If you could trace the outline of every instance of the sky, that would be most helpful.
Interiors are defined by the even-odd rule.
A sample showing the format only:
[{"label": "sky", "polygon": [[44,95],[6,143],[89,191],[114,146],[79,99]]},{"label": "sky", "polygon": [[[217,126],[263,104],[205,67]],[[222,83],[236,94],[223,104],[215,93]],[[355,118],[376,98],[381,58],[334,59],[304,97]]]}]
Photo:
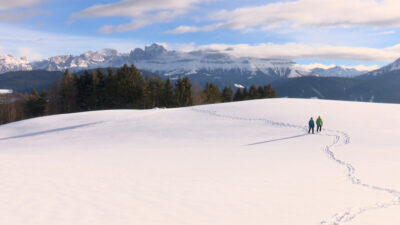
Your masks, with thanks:
[{"label": "sky", "polygon": [[106,48],[112,48],[122,52],[128,52],[136,48],[155,43],[162,43],[170,50],[178,50],[187,51],[199,49],[213,49],[239,56],[291,59],[300,64],[325,66],[342,65],[359,68],[370,69],[390,63],[400,57],[400,0],[247,0],[72,0],[0,0],[0,54],[12,54],[19,57],[25,56],[32,61],[46,58],[57,55],[80,54],[90,50],[94,51]]}]

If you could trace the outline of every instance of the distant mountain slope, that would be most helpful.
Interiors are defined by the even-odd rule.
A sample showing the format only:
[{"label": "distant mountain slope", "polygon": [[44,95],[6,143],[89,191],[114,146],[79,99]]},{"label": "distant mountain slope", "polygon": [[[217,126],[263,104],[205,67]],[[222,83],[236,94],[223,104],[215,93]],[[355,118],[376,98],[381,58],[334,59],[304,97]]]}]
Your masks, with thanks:
[{"label": "distant mountain slope", "polygon": [[358,101],[385,102],[383,103],[400,103],[400,79],[394,80],[384,76],[382,77],[377,77],[374,79],[348,78],[326,77],[327,78],[315,77],[305,77],[290,79],[280,80],[272,83],[272,85],[280,97],[312,98],[314,97],[324,99]]},{"label": "distant mountain slope", "polygon": [[316,74],[317,76],[324,77],[355,77],[365,73],[367,73],[367,71],[361,71],[351,68],[346,68],[339,66],[334,66],[336,67],[328,68],[329,69],[317,68],[311,69],[312,73]]},{"label": "distant mountain slope", "polygon": [[[340,100],[400,103],[400,76],[399,71],[393,71],[389,73],[378,76],[360,76],[356,78],[320,77],[310,77],[312,76],[287,79],[289,78],[274,80],[267,79],[261,74],[255,74],[250,80],[238,71],[228,71],[215,71],[221,76],[211,76],[205,71],[200,71],[195,75],[188,75],[193,82],[204,86],[205,82],[212,82],[221,88],[228,86],[235,88],[240,85],[247,87],[251,85],[265,85],[271,83],[276,90],[279,97],[314,98]],[[0,75],[0,89],[11,89],[17,92],[30,92],[35,88],[40,91],[47,89],[52,87],[57,79],[62,76],[62,72],[56,71],[40,71],[11,72]],[[150,72],[141,70],[145,77],[154,74]],[[170,77],[173,81],[180,77],[179,75],[171,75]],[[166,80],[167,77],[161,74],[155,74]],[[224,76],[229,76],[231,79],[223,79]]]},{"label": "distant mountain slope", "polygon": [[376,70],[362,74],[353,78],[327,77],[303,77],[292,79],[285,79],[276,81],[272,83],[278,94],[280,96],[307,98],[315,97],[325,99],[361,101],[367,101],[393,103],[400,103],[400,58],[394,62],[388,65]]},{"label": "distant mountain slope", "polygon": [[10,72],[0,75],[0,89],[10,89],[16,92],[28,93],[32,91],[34,88],[40,91],[51,88],[55,83],[57,79],[61,77],[63,73],[58,71],[52,71],[54,72],[48,71],[39,70],[37,71],[28,71]]},{"label": "distant mountain slope", "polygon": [[392,63],[389,64],[379,69],[369,72],[366,73],[362,75],[365,78],[371,77],[384,75],[387,74],[391,74],[396,73],[396,70],[400,75],[400,58],[398,59]]}]

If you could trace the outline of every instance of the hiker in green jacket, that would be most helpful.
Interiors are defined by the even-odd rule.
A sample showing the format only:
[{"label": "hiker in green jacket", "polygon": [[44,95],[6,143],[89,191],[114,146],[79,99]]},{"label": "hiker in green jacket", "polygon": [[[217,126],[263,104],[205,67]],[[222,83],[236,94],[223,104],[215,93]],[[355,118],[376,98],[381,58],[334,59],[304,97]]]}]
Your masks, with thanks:
[{"label": "hiker in green jacket", "polygon": [[317,132],[321,132],[322,130],[323,122],[320,116],[319,115],[316,121],[317,127]]}]

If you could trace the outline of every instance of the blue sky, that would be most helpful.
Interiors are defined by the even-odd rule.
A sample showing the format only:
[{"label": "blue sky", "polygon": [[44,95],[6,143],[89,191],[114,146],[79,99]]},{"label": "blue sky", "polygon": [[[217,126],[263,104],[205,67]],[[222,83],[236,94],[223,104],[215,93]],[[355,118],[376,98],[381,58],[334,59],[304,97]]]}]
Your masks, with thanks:
[{"label": "blue sky", "polygon": [[105,48],[114,48],[123,52],[155,42],[165,44],[169,49],[186,50],[209,48],[227,52],[240,56],[250,56],[272,58],[288,58],[302,64],[312,64],[316,63],[328,65],[334,64],[353,66],[380,66],[391,62],[400,57],[400,40],[399,36],[400,18],[400,3],[396,0],[287,0],[283,1],[271,0],[151,0],[88,0],[84,1],[72,0],[0,0],[0,54],[10,53],[19,56],[27,56],[31,61],[63,54],[79,54],[89,50],[99,50]]}]

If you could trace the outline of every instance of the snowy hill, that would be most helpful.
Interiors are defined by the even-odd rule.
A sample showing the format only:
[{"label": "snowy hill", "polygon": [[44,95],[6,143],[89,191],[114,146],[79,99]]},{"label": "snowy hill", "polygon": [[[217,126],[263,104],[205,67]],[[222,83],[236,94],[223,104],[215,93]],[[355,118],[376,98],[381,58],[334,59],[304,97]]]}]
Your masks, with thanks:
[{"label": "snowy hill", "polygon": [[[0,126],[0,200],[0,217],[3,224],[24,225],[49,224],[55,225],[68,224],[80,225],[173,224],[208,225],[212,224],[247,225],[269,224],[278,225],[343,225],[397,225],[400,221],[400,174],[395,172],[399,170],[400,153],[398,149],[399,105],[292,99],[271,99],[173,109],[136,110],[114,110],[60,115],[33,119]],[[314,135],[306,135],[305,126],[310,116],[322,116],[325,123],[323,133]],[[379,119],[370,120],[378,115],[385,115],[385,122]]]}]

